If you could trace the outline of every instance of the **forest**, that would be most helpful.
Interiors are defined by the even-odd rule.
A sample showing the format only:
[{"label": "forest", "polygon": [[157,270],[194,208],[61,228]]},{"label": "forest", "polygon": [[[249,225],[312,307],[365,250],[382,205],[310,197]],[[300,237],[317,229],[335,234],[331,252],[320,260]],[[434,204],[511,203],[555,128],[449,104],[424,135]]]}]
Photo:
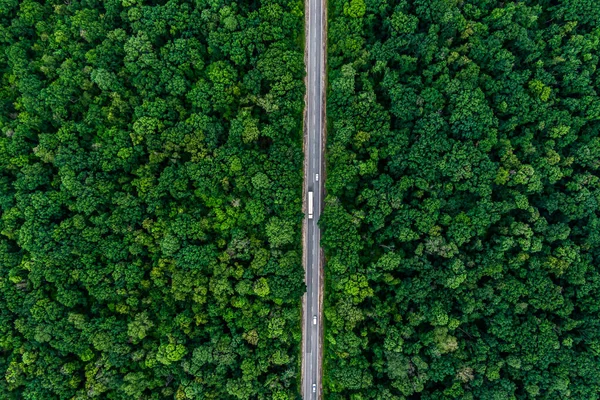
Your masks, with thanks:
[{"label": "forest", "polygon": [[101,399],[299,399],[301,298],[305,290],[301,251],[302,195],[302,115],[304,104],[304,3],[300,0],[225,1],[221,0],[0,0],[0,398],[4,400]]},{"label": "forest", "polygon": [[509,400],[514,399],[600,399],[600,105],[599,90],[600,2],[592,0],[530,0],[501,2],[489,0],[329,0],[328,14],[327,174],[322,243],[326,253],[324,392],[326,400],[419,399]]}]

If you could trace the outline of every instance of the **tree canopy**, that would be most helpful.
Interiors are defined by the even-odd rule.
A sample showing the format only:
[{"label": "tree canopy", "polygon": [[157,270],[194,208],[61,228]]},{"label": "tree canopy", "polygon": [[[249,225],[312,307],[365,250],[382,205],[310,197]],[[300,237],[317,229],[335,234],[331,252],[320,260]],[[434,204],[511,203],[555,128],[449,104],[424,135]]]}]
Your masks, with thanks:
[{"label": "tree canopy", "polygon": [[0,399],[295,399],[299,397],[300,299],[305,290],[301,257],[302,112],[304,103],[303,2],[296,0],[263,0],[259,2],[220,0],[1,0],[0,15]]},{"label": "tree canopy", "polygon": [[328,63],[329,67],[327,173],[322,243],[327,255],[326,276],[324,387],[326,399],[598,399],[600,391],[600,237],[598,233],[600,192],[600,105],[599,90],[600,2],[581,0],[560,1],[528,0],[515,2],[423,0],[333,0],[329,2]]}]

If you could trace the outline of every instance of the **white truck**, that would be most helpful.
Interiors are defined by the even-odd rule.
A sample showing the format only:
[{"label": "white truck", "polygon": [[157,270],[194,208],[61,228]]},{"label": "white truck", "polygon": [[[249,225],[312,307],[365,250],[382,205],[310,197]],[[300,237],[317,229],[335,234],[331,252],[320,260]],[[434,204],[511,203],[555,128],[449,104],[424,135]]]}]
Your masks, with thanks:
[{"label": "white truck", "polygon": [[313,219],[313,193],[314,192],[310,191],[308,193],[308,217],[309,219]]}]

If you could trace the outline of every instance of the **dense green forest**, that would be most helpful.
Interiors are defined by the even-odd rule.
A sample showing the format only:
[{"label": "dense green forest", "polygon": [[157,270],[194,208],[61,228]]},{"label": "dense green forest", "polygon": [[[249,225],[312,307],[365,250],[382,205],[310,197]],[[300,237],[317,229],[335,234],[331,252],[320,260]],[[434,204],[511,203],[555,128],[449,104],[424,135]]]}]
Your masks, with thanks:
[{"label": "dense green forest", "polygon": [[0,0],[0,398],[35,400],[66,399],[298,399],[301,302],[304,287],[300,248],[302,164],[303,56],[304,4],[299,0],[232,1],[228,0]]},{"label": "dense green forest", "polygon": [[600,393],[600,107],[599,88],[600,2],[593,0],[527,0],[523,1],[461,0],[329,0],[327,196],[321,221],[327,258],[326,277],[324,388],[327,399],[470,399],[474,400],[545,399],[599,399]]}]

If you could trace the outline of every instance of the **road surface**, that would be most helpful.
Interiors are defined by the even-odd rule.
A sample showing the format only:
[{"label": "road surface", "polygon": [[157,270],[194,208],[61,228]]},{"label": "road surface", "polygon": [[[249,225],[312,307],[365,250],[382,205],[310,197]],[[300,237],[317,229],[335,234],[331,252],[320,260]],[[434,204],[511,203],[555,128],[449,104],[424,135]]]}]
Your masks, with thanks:
[{"label": "road surface", "polygon": [[[313,192],[313,218],[309,219],[307,213],[305,218],[306,222],[305,263],[307,292],[304,304],[303,373],[303,399],[321,399],[321,377],[320,373],[321,349],[321,343],[320,336],[321,332],[320,291],[320,232],[317,224],[321,210],[322,186],[323,177],[322,173],[323,103],[323,94],[324,70],[323,51],[324,9],[323,0],[308,0],[308,31],[306,47],[307,51],[307,119],[306,124],[307,136],[306,151],[305,155],[306,161],[307,186],[304,190]],[[315,325],[313,316],[318,317]],[[316,385],[316,392],[313,392],[313,385]],[[304,196],[308,201],[308,194]],[[317,182],[317,173],[320,178]]]}]

